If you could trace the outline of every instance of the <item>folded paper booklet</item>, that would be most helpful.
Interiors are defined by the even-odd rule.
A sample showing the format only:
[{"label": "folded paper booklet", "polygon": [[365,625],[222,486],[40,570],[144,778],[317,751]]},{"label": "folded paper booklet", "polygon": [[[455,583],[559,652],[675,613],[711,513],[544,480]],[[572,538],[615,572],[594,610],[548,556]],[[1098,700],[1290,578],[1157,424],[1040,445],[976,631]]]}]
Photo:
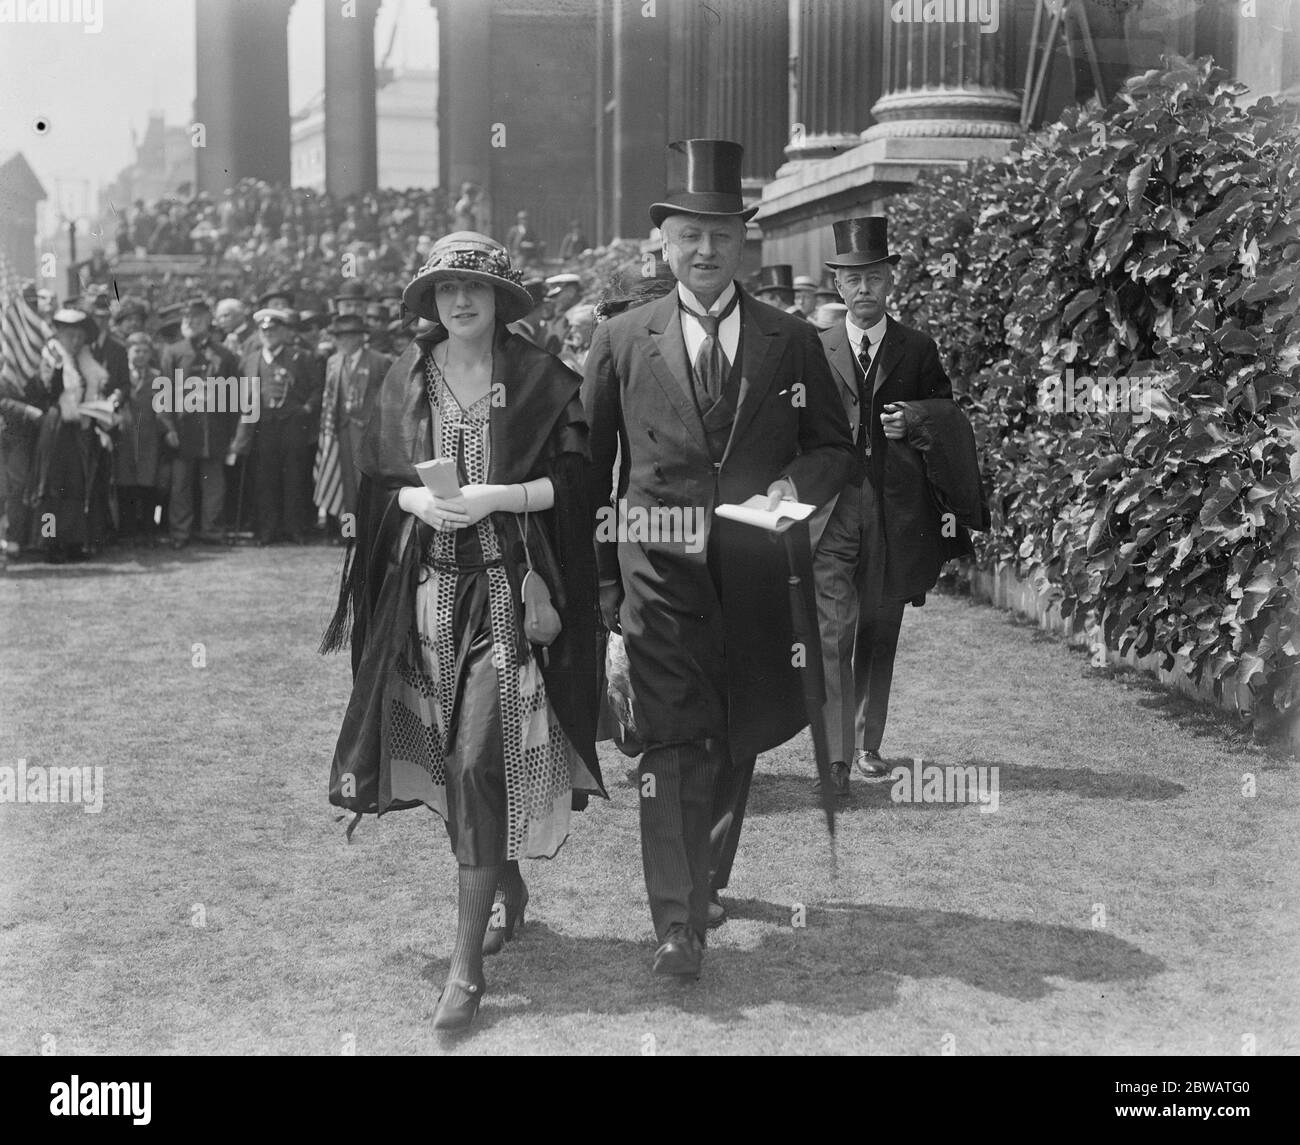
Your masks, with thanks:
[{"label": "folded paper booklet", "polygon": [[717,516],[766,529],[775,532],[783,532],[796,522],[805,520],[815,512],[816,506],[794,501],[784,500],[780,502],[777,509],[773,511],[766,509],[770,498],[765,494],[758,494],[739,504],[724,504],[717,506],[715,511]]},{"label": "folded paper booklet", "polygon": [[415,468],[425,486],[437,497],[443,500],[455,499],[461,492],[455,462],[447,457],[415,464]]}]

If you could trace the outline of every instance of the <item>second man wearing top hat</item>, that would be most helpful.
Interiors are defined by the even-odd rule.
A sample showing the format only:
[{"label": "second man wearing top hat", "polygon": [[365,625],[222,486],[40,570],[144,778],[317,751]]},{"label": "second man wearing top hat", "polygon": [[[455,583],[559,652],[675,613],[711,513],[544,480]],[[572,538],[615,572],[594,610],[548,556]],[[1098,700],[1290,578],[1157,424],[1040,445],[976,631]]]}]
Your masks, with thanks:
[{"label": "second man wearing top hat", "polygon": [[[879,752],[886,722],[896,648],[905,605],[922,603],[947,558],[970,550],[964,522],[946,530],[936,506],[940,455],[961,458],[965,499],[979,506],[967,519],[977,526],[981,502],[973,442],[932,338],[897,321],[886,312],[898,254],[888,252],[885,218],[872,216],[835,222],[836,256],[827,262],[848,312],[820,335],[839,388],[856,455],[855,471],[823,524],[814,563],[828,699],[824,712],[832,762],[831,777],[840,795],[848,794],[850,762],[868,779],[888,779],[889,771]],[[945,449],[923,457],[921,441],[945,443]]]}]

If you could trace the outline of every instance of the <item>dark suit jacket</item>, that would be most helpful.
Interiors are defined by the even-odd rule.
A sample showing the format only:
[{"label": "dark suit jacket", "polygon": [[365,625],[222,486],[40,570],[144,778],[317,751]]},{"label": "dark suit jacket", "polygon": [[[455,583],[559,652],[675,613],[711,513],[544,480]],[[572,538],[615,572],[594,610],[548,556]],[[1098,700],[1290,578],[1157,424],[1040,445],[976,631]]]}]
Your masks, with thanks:
[{"label": "dark suit jacket", "polygon": [[[292,431],[298,435],[300,445],[309,443],[316,432],[315,418],[319,411],[323,382],[320,370],[310,354],[287,341],[278,351],[274,366],[267,366],[260,348],[247,355],[241,364],[240,375],[263,378],[260,388],[261,409],[258,422],[240,422],[232,447],[240,457],[248,453],[258,425],[271,421],[288,421]],[[291,381],[283,406],[270,410],[266,405],[268,390],[264,378],[277,365],[289,370]]]},{"label": "dark suit jacket", "polygon": [[[223,457],[229,448],[239,422],[239,410],[206,410],[187,413],[182,409],[163,413],[158,416],[165,432],[177,431],[180,441],[179,456],[184,460]],[[200,353],[188,338],[164,347],[158,374],[167,379],[170,387],[174,384],[175,370],[180,369],[183,379],[190,376],[226,378],[239,375],[239,361],[235,354],[213,337]]]},{"label": "dark suit jacket", "polygon": [[795,735],[807,722],[792,642],[785,552],[765,531],[713,517],[717,503],[745,501],[784,475],[793,481],[801,501],[822,504],[840,490],[852,466],[851,445],[831,375],[812,326],[742,294],[739,406],[725,453],[715,470],[694,398],[675,290],[667,296],[617,316],[598,327],[585,367],[584,400],[590,425],[594,506],[608,506],[612,486],[625,495],[630,515],[678,511],[702,522],[702,536],[625,540],[597,544],[600,578],[620,577],[626,594],[621,619],[629,662],[638,735],[648,744],[727,737],[737,758],[768,749]]},{"label": "dark suit jacket", "polygon": [[101,345],[90,344],[90,350],[92,357],[107,369],[109,378],[101,394],[101,398],[108,398],[115,392],[125,395],[130,385],[130,374],[128,357],[125,345],[110,334]]},{"label": "dark suit jacket", "polygon": [[859,572],[863,601],[869,605],[881,600],[912,600],[934,586],[944,561],[954,554],[953,537],[944,538],[940,510],[927,481],[925,458],[907,439],[887,440],[878,420],[884,404],[952,399],[951,383],[942,366],[934,339],[900,323],[890,316],[881,342],[868,411],[861,410],[855,361],[844,320],[819,335],[839,385],[847,422],[856,439],[860,420],[867,417],[874,431],[873,449],[879,460],[878,469],[863,482],[863,538]]}]

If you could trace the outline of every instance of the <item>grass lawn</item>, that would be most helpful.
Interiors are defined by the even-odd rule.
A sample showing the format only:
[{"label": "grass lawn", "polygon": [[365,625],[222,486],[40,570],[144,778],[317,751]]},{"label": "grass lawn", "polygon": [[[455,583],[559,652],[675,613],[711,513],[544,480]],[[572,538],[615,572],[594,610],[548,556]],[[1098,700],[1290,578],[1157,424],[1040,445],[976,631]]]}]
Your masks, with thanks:
[{"label": "grass lawn", "polygon": [[329,763],[349,684],[347,656],[318,657],[314,650],[333,598],[339,550],[277,548],[153,555],[57,569],[22,565],[0,578],[0,765],[103,766],[103,811],[53,804],[0,803],[0,1053],[121,1053],[568,1053],[1239,1054],[1248,1036],[1260,1055],[1300,1050],[1296,771],[1292,757],[1250,745],[1227,724],[1135,678],[1088,669],[1088,657],[997,611],[945,596],[905,615],[885,754],[999,767],[1000,807],[892,803],[889,785],[859,783],[839,822],[839,877],[832,881],[807,736],[761,758],[731,888],[731,922],[712,935],[702,980],[688,985],[651,976],[652,935],[641,872],[635,789],[623,779],[629,761],[602,745],[610,802],[593,801],[556,861],[524,864],[533,900],[523,936],[486,964],[489,990],[473,1032],[445,1041],[428,1028],[454,932],[455,866],[440,819],[423,809],[364,819],[350,846],[326,794]]}]

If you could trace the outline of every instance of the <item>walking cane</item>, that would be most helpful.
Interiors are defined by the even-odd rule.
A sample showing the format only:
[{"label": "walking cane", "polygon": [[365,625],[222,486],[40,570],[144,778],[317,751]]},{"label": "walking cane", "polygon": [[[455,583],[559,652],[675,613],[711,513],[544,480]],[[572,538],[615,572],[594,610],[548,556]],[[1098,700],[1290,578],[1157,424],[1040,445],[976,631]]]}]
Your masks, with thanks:
[{"label": "walking cane", "polygon": [[240,458],[240,474],[235,527],[235,534],[237,538],[242,532],[242,514],[244,503],[244,484],[247,470],[248,458]]},{"label": "walking cane", "polygon": [[[804,701],[809,721],[814,748],[816,768],[820,781],[820,794],[828,830],[832,879],[837,878],[838,870],[835,834],[835,792],[832,786],[828,745],[822,710],[825,703],[825,680],[816,610],[810,538],[806,522],[781,531],[789,572],[788,582],[793,636],[804,652],[800,674]],[[809,538],[806,544],[795,538],[796,531],[800,538]]]}]

